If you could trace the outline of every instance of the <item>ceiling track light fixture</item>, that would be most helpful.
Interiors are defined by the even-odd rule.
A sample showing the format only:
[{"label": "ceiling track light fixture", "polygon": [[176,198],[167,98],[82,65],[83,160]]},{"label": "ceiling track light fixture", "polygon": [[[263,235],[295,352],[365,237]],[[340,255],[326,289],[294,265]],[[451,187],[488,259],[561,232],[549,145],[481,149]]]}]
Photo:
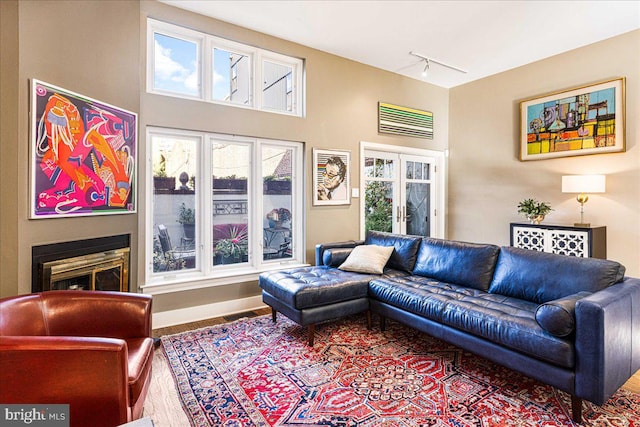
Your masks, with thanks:
[{"label": "ceiling track light fixture", "polygon": [[423,77],[427,77],[427,72],[429,68],[429,59],[425,58],[424,57],[425,64],[424,68],[421,74],[422,74]]},{"label": "ceiling track light fixture", "polygon": [[458,67],[454,66],[426,56],[416,52],[410,51],[409,54],[417,57],[425,61],[425,67],[422,73],[423,76],[426,76],[428,70],[431,62],[438,64],[447,68],[449,68],[462,73],[467,73],[467,71]]}]

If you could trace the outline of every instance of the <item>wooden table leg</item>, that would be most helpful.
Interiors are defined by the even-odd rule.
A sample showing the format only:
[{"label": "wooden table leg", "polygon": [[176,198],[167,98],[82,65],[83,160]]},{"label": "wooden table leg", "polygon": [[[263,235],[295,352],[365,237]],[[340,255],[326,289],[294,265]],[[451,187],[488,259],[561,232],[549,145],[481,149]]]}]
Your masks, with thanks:
[{"label": "wooden table leg", "polygon": [[572,417],[574,422],[579,424],[582,423],[582,399],[574,395],[571,395],[572,411]]},{"label": "wooden table leg", "polygon": [[308,345],[311,347],[315,346],[314,345],[314,344],[315,324],[310,324],[308,327]]}]

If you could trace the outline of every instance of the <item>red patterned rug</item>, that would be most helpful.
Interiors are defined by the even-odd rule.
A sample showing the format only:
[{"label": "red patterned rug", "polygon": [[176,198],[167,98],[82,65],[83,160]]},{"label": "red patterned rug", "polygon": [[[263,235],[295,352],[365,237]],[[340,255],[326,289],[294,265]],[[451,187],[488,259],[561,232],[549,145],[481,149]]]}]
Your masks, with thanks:
[{"label": "red patterned rug", "polygon": [[[398,323],[390,321],[384,333],[375,327],[369,332],[362,317],[354,317],[317,326],[314,348],[307,347],[306,331],[281,315],[274,325],[268,315],[214,327],[163,337],[162,342],[185,410],[194,426],[306,426],[424,427],[429,426],[571,426],[570,399],[567,394]],[[620,389],[603,407],[586,402],[583,411],[584,424],[590,426],[640,426],[640,395]]]}]

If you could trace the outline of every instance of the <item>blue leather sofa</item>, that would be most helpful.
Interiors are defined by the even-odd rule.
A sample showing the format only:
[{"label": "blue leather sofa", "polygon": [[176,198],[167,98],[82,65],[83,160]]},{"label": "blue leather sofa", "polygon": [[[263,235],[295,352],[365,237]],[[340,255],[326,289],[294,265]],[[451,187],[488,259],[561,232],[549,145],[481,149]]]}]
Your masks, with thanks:
[{"label": "blue leather sofa", "polygon": [[[601,405],[640,368],[640,279],[624,277],[625,268],[617,262],[590,258],[578,258],[513,248],[376,232],[369,232],[365,240],[316,245],[316,266],[260,275],[260,285],[263,290],[263,301],[273,308],[273,320],[278,311],[302,325],[310,325],[310,345],[315,323],[363,311],[380,315],[382,329],[387,318],[396,320],[571,394],[573,418],[577,423],[581,421],[582,399]],[[382,275],[360,274],[337,269],[355,246],[363,244],[395,247]]]}]

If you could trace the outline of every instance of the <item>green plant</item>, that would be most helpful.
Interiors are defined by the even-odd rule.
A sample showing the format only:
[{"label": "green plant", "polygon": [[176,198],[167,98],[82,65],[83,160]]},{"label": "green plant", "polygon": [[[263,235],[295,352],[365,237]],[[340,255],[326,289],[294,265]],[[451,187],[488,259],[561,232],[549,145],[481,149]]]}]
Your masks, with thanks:
[{"label": "green plant", "polygon": [[166,160],[164,156],[160,154],[160,160],[158,164],[154,169],[153,174],[154,172],[154,177],[167,177],[166,168]]},{"label": "green plant", "polygon": [[195,224],[195,209],[189,208],[186,207],[185,203],[182,203],[179,209],[179,216],[177,222],[184,225],[185,224]]},{"label": "green plant", "polygon": [[367,183],[365,191],[365,231],[371,230],[387,232],[392,232],[392,205],[387,197],[388,188],[383,182],[372,181]]},{"label": "green plant", "polygon": [[155,237],[153,243],[153,272],[175,271],[183,269],[187,266],[184,259],[174,259],[171,255],[167,253],[163,253],[160,243],[157,237]]},{"label": "green plant", "polygon": [[229,238],[220,239],[217,243],[215,249],[217,254],[219,254],[224,258],[240,258],[248,253],[247,233],[246,228],[237,227],[236,225],[229,228]]},{"label": "green plant", "polygon": [[529,198],[522,201],[517,205],[518,213],[522,214],[528,217],[531,216],[544,216],[553,210],[548,202],[541,202],[534,199]]}]

